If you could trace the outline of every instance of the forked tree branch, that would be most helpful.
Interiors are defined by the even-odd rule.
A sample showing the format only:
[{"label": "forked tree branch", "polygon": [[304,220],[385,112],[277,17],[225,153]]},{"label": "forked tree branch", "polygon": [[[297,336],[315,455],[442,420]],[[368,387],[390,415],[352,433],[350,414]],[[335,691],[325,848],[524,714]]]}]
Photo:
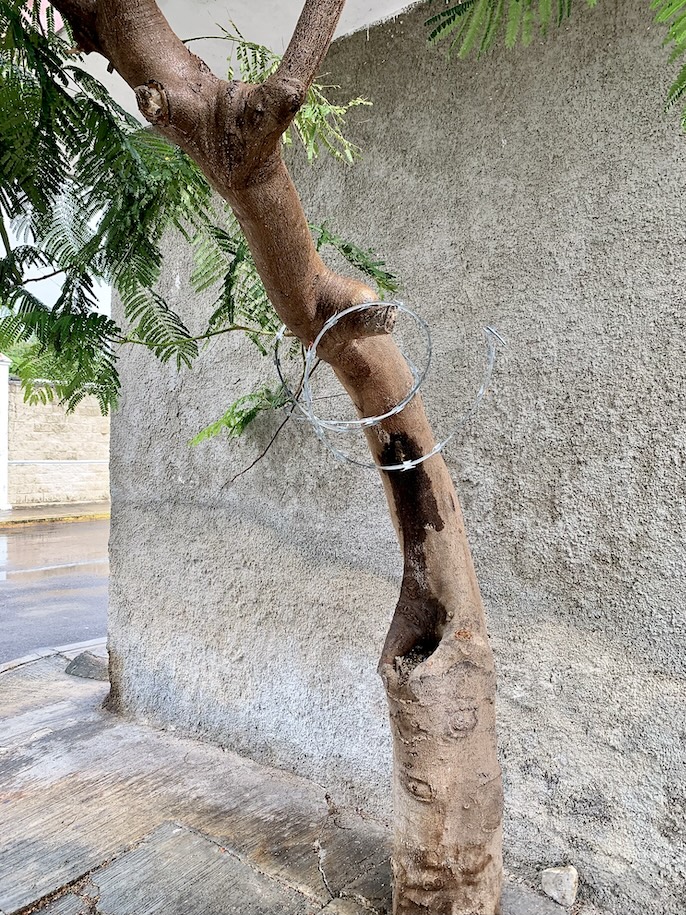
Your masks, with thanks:
[{"label": "forked tree branch", "polygon": [[221,81],[211,73],[207,65],[188,49],[175,34],[154,0],[54,0],[54,5],[68,21],[85,52],[96,51],[103,55],[136,93],[142,113],[172,141],[196,158],[216,158],[216,131],[218,112],[222,105]]},{"label": "forked tree branch", "polygon": [[[377,298],[366,284],[334,273],[323,262],[315,248],[299,197],[282,158],[279,135],[303,98],[302,87],[312,79],[330,43],[343,6],[343,0],[307,0],[277,78],[268,88],[220,80],[180,41],[153,0],[95,0],[95,21],[97,46],[136,92],[142,110],[164,134],[188,152],[233,210],[243,230],[271,302],[286,325],[306,345],[313,341],[329,317],[351,306]],[[448,470],[438,457],[409,474],[384,475],[384,483],[405,555],[406,573],[394,624],[383,655],[387,664],[423,639],[436,640],[448,620],[446,607],[471,605],[478,591]],[[389,334],[396,316],[392,308],[359,312],[359,319],[346,319],[322,340],[318,353],[332,366],[362,416],[381,415],[405,396],[413,381],[408,366]],[[403,412],[368,431],[369,448],[379,464],[396,464],[431,451],[435,441],[418,397]],[[93,5],[87,0],[54,0],[76,30],[93,27]],[[432,530],[438,539],[431,549],[431,576],[424,571],[429,559],[422,544]],[[483,628],[483,620],[468,613],[470,627]]]}]

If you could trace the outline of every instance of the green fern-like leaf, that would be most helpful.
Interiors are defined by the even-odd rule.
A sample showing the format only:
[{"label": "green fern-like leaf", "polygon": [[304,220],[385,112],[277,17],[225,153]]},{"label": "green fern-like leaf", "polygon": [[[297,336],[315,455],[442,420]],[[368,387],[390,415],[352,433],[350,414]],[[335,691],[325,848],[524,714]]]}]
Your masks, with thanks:
[{"label": "green fern-like leaf", "polygon": [[330,246],[340,253],[349,264],[375,283],[378,291],[382,298],[386,293],[395,294],[400,289],[400,283],[398,279],[393,273],[386,269],[385,262],[370,250],[365,250],[352,242],[340,237],[324,224],[310,226],[317,250]]},{"label": "green fern-like leaf", "polygon": [[123,295],[122,300],[127,318],[132,322],[133,328],[128,338],[144,344],[164,363],[175,357],[178,368],[190,366],[198,354],[197,342],[191,335],[181,318],[176,314],[159,294],[143,289],[139,289],[134,292]]},{"label": "green fern-like leaf", "polygon": [[[658,23],[668,25],[668,31],[664,44],[672,46],[670,61],[675,62],[686,56],[686,0],[653,0],[650,7],[655,13],[655,18]],[[681,68],[668,93],[666,104],[668,110],[683,100],[686,95],[686,63]],[[682,129],[686,130],[686,105],[682,111],[681,120]]]},{"label": "green fern-like leaf", "polygon": [[[506,48],[512,48],[520,41],[525,45],[530,43],[536,30],[545,33],[554,17],[558,24],[571,15],[573,0],[558,0],[553,6],[553,0],[464,0],[430,17],[426,22],[429,43],[437,44],[450,37],[449,54],[457,53],[461,57],[467,57],[472,51],[480,55],[489,50],[502,34]],[[587,7],[594,7],[598,0],[582,0]]]},{"label": "green fern-like leaf", "polygon": [[262,387],[257,390],[238,398],[219,419],[202,429],[191,441],[190,445],[197,445],[224,432],[233,437],[239,437],[258,416],[267,410],[271,410],[283,407],[288,401],[282,388],[273,390],[267,387]]}]

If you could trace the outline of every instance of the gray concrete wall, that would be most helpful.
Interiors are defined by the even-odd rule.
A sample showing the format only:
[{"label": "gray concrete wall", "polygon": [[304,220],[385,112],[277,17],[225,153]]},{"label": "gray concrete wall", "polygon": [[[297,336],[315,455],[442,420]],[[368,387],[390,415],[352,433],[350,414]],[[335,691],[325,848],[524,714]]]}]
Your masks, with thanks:
[{"label": "gray concrete wall", "polygon": [[[684,618],[686,394],[684,324],[684,136],[661,108],[671,72],[645,3],[604,0],[595,12],[579,11],[571,24],[526,49],[451,65],[423,43],[425,8],[335,44],[326,65],[330,80],[374,100],[374,108],[356,111],[352,131],[366,155],[353,170],[329,164],[295,169],[310,213],[382,252],[405,281],[404,297],[432,324],[438,371],[427,385],[428,404],[440,432],[448,429],[476,391],[483,362],[481,327],[493,323],[508,341],[486,404],[449,451],[448,461],[462,496],[499,666],[500,743],[506,786],[506,844],[509,863],[527,877],[544,864],[576,863],[585,896],[618,915],[682,915],[686,911]],[[188,439],[266,370],[234,339],[214,341],[194,373],[178,376],[139,351],[126,357],[123,403],[114,425],[111,644],[116,691],[124,709],[315,778],[337,797],[388,817],[389,750],[384,699],[374,668],[398,588],[400,561],[376,476],[335,462],[302,424],[290,423],[266,458],[233,485],[228,481],[264,448],[280,420],[265,420],[240,443],[216,439],[190,451]],[[188,256],[174,244],[165,289],[200,328],[203,306],[188,297]]]}]

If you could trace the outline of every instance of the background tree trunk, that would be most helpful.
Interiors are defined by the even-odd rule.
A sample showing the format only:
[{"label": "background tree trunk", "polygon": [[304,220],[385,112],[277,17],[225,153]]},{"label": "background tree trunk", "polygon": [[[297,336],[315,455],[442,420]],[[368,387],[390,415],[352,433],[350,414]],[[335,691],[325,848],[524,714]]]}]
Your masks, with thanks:
[{"label": "background tree trunk", "polygon": [[[496,915],[499,911],[502,867],[501,840],[502,791],[495,736],[495,676],[483,610],[457,497],[444,460],[438,454],[409,472],[381,472],[384,486],[404,556],[404,572],[400,596],[378,666],[388,695],[394,750],[394,911],[400,915]],[[314,247],[300,201],[282,159],[280,137],[297,112],[327,50],[344,4],[342,0],[307,0],[280,69],[259,87],[220,80],[175,36],[154,0],[55,0],[85,50],[102,53],[135,91],[140,110],[162,133],[185,150],[198,163],[214,188],[229,202],[245,234],[263,283],[279,316],[305,346],[315,339],[327,318],[355,304],[375,301],[375,294],[364,284],[336,275],[325,266]],[[403,357],[389,335],[387,321],[369,322],[363,312],[358,320],[346,321],[344,335],[327,335],[319,349],[351,397],[360,416],[382,414],[404,397],[413,381]],[[410,461],[430,451],[435,443],[419,396],[400,413],[366,431],[372,456],[381,465]]]}]

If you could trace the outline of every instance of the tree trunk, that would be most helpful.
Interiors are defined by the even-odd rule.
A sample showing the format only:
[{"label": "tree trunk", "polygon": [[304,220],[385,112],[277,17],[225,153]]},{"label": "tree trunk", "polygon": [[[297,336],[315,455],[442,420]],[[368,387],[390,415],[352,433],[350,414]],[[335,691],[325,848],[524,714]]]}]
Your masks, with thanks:
[{"label": "tree trunk", "polygon": [[[394,752],[394,912],[398,915],[498,915],[502,872],[501,841],[502,790],[495,740],[495,675],[482,604],[457,498],[446,464],[438,454],[407,472],[383,471],[381,476],[405,561],[401,592],[378,667],[388,695]],[[229,202],[246,236],[258,270],[277,313],[306,346],[313,341],[328,318],[350,306],[377,298],[366,285],[330,272],[314,248],[300,200],[282,160],[280,138],[301,104],[330,43],[345,0],[307,0],[279,70],[259,87],[220,80],[178,40],[153,0],[55,0],[55,6],[66,16],[84,50],[102,53],[135,91],[141,111],[168,138],[183,148],[200,166],[215,189]],[[389,334],[390,321],[373,322],[363,312],[323,338],[318,353],[331,365],[362,417],[383,414],[404,397],[413,381],[404,359]],[[410,461],[430,452],[435,444],[420,398],[416,396],[403,411],[365,431],[371,452],[380,466]]]},{"label": "tree trunk", "polygon": [[[394,841],[393,845],[394,915],[499,915],[502,871],[502,787],[496,749],[495,716],[495,676],[482,605],[459,507],[443,460],[438,456],[406,473],[385,473],[386,487],[396,513],[404,557],[404,573],[400,597],[382,655],[380,670],[387,693],[393,742]],[[414,446],[403,439],[391,438],[385,457],[413,456]]]}]

